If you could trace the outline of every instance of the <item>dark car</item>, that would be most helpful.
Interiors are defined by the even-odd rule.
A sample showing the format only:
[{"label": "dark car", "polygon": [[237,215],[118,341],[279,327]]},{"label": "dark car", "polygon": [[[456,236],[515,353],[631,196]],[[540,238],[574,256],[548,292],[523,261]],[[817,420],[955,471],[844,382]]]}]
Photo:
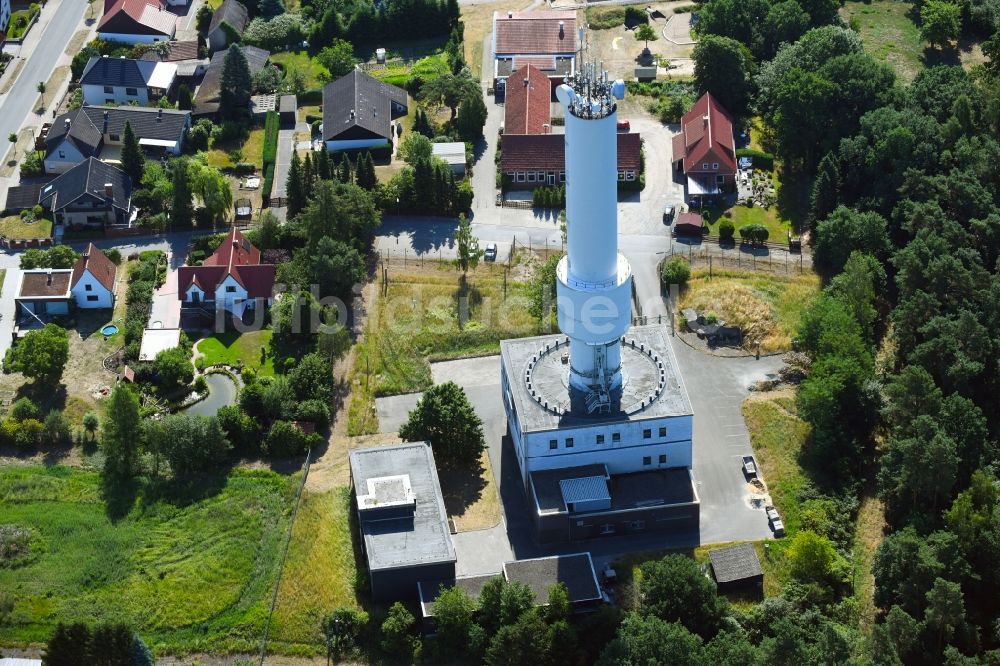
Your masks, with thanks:
[{"label": "dark car", "polygon": [[496,261],[497,255],[497,246],[495,242],[487,243],[484,253],[484,259],[489,262],[493,262]]},{"label": "dark car", "polygon": [[675,213],[675,206],[671,204],[667,204],[664,209],[663,215],[663,219],[664,223],[668,224],[672,223]]}]

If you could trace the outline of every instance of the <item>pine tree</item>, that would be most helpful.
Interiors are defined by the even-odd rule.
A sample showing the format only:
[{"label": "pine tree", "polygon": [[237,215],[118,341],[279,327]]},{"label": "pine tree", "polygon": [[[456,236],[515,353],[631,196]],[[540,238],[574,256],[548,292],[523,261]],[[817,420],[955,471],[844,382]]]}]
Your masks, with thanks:
[{"label": "pine tree", "polygon": [[122,140],[121,161],[122,169],[130,178],[134,188],[138,188],[141,182],[144,170],[144,157],[136,135],[131,126],[130,122],[126,121]]},{"label": "pine tree", "polygon": [[193,105],[193,98],[191,90],[186,84],[181,84],[178,89],[178,109],[183,110],[191,110]]},{"label": "pine tree", "polygon": [[315,166],[317,177],[320,180],[331,180],[331,166],[328,152],[325,145],[316,153]]},{"label": "pine tree", "polygon": [[194,207],[192,190],[188,174],[187,161],[183,159],[173,161],[173,172],[172,176],[173,190],[170,218],[171,225],[174,230],[188,229],[193,225]]},{"label": "pine tree", "polygon": [[366,151],[359,158],[356,173],[356,181],[357,185],[366,190],[373,190],[377,182],[373,160],[370,152]]},{"label": "pine tree", "polygon": [[343,183],[352,183],[352,166],[351,161],[347,153],[343,153],[341,162],[338,169],[338,179]]},{"label": "pine tree", "polygon": [[307,152],[303,160],[302,169],[302,175],[303,189],[305,193],[311,192],[315,183],[316,174],[315,176],[313,161],[310,153]]},{"label": "pine tree", "polygon": [[226,119],[234,119],[239,118],[246,114],[250,100],[252,85],[252,79],[247,60],[242,48],[237,44],[233,44],[229,48],[225,56],[221,77],[220,112]]},{"label": "pine tree", "polygon": [[817,224],[828,217],[838,205],[840,182],[839,167],[836,159],[832,152],[823,157],[819,165],[817,175],[812,188],[810,202],[810,220],[814,230]]},{"label": "pine tree", "polygon": [[290,218],[294,217],[302,211],[306,204],[305,197],[302,162],[297,151],[293,151],[286,183],[287,211],[287,216]]},{"label": "pine tree", "polygon": [[86,656],[89,652],[91,636],[90,631],[86,625],[80,623],[68,625],[59,623],[52,636],[47,643],[42,663],[46,666],[74,666],[86,660]]},{"label": "pine tree", "polygon": [[418,211],[422,213],[429,211],[433,207],[434,187],[434,174],[432,166],[429,160],[425,159],[418,159],[413,167],[414,171],[414,202]]},{"label": "pine tree", "polygon": [[426,113],[423,109],[419,108],[416,110],[413,127],[413,131],[423,135],[430,139],[434,139],[434,131],[431,125],[428,117]]}]

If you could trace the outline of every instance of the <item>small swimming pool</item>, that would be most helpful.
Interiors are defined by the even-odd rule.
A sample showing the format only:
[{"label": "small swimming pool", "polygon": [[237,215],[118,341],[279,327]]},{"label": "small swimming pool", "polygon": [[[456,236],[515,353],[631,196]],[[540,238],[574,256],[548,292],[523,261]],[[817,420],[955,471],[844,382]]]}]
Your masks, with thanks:
[{"label": "small swimming pool", "polygon": [[101,333],[105,336],[110,336],[114,335],[119,332],[119,327],[112,324],[110,324],[105,326],[101,329]]}]

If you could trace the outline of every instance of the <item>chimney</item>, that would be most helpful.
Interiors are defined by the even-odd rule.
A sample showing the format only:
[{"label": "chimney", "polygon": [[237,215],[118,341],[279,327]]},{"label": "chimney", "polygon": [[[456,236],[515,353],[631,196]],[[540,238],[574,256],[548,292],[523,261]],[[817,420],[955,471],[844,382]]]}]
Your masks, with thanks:
[{"label": "chimney", "polygon": [[112,199],[114,198],[114,194],[113,183],[108,182],[104,184],[104,188],[105,196]]},{"label": "chimney", "polygon": [[355,118],[355,111],[352,109],[350,112],[350,119],[352,122]]},{"label": "chimney", "polygon": [[526,88],[529,84],[529,78],[527,77],[526,76],[523,80],[523,84]]},{"label": "chimney", "polygon": [[542,133],[545,134],[549,134],[551,130],[551,127],[549,123],[545,123],[542,127],[543,131]]},{"label": "chimney", "polygon": [[64,121],[65,129],[68,131],[71,125],[71,119],[67,117]]},{"label": "chimney", "polygon": [[157,122],[161,122],[163,114],[162,113],[163,109],[159,108],[157,112]]},{"label": "chimney", "polygon": [[53,270],[49,269],[46,274],[47,276],[47,286],[51,286],[52,284],[52,271]]},{"label": "chimney", "polygon": [[561,19],[559,22],[559,37],[562,38],[564,37],[565,29],[565,22]]},{"label": "chimney", "polygon": [[508,11],[507,17],[508,19],[512,19],[513,15],[512,11]]},{"label": "chimney", "polygon": [[710,118],[708,114],[707,114],[703,116],[703,122],[706,127],[709,123]]}]

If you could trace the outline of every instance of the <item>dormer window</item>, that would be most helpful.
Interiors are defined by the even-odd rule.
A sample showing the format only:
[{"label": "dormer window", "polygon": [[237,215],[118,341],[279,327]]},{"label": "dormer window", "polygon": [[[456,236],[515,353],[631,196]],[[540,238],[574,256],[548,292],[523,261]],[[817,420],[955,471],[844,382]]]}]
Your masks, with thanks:
[{"label": "dormer window", "polygon": [[713,163],[712,166],[712,170],[716,170],[717,171],[719,167],[719,164],[717,163]]},{"label": "dormer window", "polygon": [[702,168],[704,170],[708,170],[709,166],[709,164],[707,163],[703,163]]}]

